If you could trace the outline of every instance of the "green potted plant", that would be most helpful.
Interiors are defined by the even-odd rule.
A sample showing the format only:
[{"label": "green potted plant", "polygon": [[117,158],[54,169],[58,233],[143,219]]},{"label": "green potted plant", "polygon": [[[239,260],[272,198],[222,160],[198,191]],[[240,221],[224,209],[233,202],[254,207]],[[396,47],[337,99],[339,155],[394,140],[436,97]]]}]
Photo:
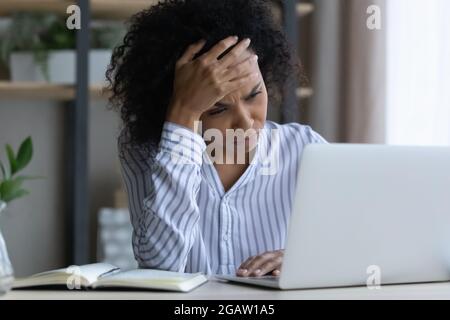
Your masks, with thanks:
[{"label": "green potted plant", "polygon": [[60,83],[65,83],[70,82],[70,73],[73,73],[73,64],[63,64],[73,58],[76,41],[76,36],[75,32],[67,29],[63,20],[55,14],[45,13],[20,12],[12,15],[9,26],[1,38],[0,47],[1,59],[4,64],[9,67],[12,81],[42,81]]},{"label": "green potted plant", "polygon": [[[13,14],[8,28],[0,38],[0,59],[10,70],[11,80],[19,82],[24,81],[33,81],[68,84],[73,84],[75,80],[76,52],[76,30],[67,29],[65,18],[52,13],[38,13],[22,12]],[[106,68],[110,60],[112,49],[120,40],[126,30],[119,24],[100,24],[91,26],[91,49],[89,55],[89,83],[96,83],[103,82]]]},{"label": "green potted plant", "polygon": [[[23,183],[27,180],[38,178],[18,174],[29,164],[33,155],[33,146],[31,137],[27,137],[21,144],[16,154],[9,144],[6,145],[6,152],[9,164],[9,169],[0,161],[0,215],[6,208],[9,203],[26,195],[30,192],[23,188]],[[13,269],[8,254],[5,242],[0,229],[0,295],[4,294],[10,290],[14,278]]]}]

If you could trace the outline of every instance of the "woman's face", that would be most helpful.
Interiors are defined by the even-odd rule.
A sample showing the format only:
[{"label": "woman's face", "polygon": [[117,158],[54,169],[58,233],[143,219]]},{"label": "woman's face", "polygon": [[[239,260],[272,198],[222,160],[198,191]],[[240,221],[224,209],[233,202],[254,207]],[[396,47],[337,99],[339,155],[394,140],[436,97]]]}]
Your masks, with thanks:
[{"label": "woman's face", "polygon": [[[229,94],[219,101],[201,116],[202,128],[203,132],[209,129],[217,129],[222,133],[223,139],[222,143],[224,148],[224,152],[230,151],[229,148],[238,149],[239,144],[245,144],[245,152],[248,152],[255,147],[257,140],[257,135],[251,135],[252,131],[258,133],[264,126],[267,114],[268,99],[267,90],[261,73],[257,63],[249,67],[249,72],[256,72],[260,75],[254,80],[250,81],[239,89]],[[225,142],[227,135],[227,129],[235,130],[240,129],[249,133],[246,139],[229,139]],[[247,50],[244,59],[250,56],[251,52]]]}]

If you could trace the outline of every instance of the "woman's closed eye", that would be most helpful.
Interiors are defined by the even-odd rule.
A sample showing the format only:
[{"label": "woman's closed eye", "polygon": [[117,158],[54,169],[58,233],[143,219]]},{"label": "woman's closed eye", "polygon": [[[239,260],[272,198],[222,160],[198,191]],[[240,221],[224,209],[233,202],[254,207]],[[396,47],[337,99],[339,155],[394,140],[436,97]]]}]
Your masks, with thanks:
[{"label": "woman's closed eye", "polygon": [[219,114],[225,111],[226,111],[227,108],[225,107],[218,107],[214,109],[207,114],[210,115],[210,116]]},{"label": "woman's closed eye", "polygon": [[[222,106],[218,106],[212,110],[207,114],[211,116],[215,115],[220,114],[227,110],[228,108],[229,107]],[[260,94],[263,92],[261,91],[260,91],[252,94],[245,99],[246,102],[250,101],[254,99]]]},{"label": "woman's closed eye", "polygon": [[254,98],[263,92],[261,91],[253,93],[247,98],[246,97],[246,101],[250,101],[254,99]]}]

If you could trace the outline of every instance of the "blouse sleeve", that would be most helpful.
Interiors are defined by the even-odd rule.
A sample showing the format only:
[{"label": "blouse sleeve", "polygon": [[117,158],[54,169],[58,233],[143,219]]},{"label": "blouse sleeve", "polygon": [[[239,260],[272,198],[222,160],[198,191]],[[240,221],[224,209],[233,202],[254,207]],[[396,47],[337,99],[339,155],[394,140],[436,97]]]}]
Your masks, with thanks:
[{"label": "blouse sleeve", "polygon": [[158,148],[146,156],[140,149],[131,147],[124,143],[125,135],[119,136],[119,155],[122,174],[128,196],[131,219],[133,227],[133,250],[140,267],[184,272],[188,256],[195,240],[199,235],[199,209],[196,200],[202,178],[200,172],[203,159],[203,153],[206,148],[203,138],[188,128],[169,122],[165,122]]}]

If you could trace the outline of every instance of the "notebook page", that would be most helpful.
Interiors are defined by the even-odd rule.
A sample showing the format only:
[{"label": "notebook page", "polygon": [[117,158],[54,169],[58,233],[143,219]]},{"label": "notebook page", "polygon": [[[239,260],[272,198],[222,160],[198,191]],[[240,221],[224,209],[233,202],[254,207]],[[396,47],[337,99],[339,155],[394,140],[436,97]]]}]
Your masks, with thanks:
[{"label": "notebook page", "polygon": [[129,283],[146,281],[163,282],[174,283],[172,282],[178,283],[189,280],[199,275],[199,274],[180,273],[161,270],[147,269],[135,269],[137,270],[132,270],[116,273],[112,275],[105,275],[104,277],[100,277],[100,280],[104,279],[109,282],[114,281],[118,281],[124,283],[130,282]]},{"label": "notebook page", "polygon": [[70,266],[65,268],[57,269],[36,274],[29,278],[34,278],[49,277],[53,275],[59,274],[63,274],[68,276],[73,275],[78,275],[86,279],[90,283],[94,282],[102,275],[120,271],[120,269],[110,264],[106,263],[95,263],[79,266]]}]

